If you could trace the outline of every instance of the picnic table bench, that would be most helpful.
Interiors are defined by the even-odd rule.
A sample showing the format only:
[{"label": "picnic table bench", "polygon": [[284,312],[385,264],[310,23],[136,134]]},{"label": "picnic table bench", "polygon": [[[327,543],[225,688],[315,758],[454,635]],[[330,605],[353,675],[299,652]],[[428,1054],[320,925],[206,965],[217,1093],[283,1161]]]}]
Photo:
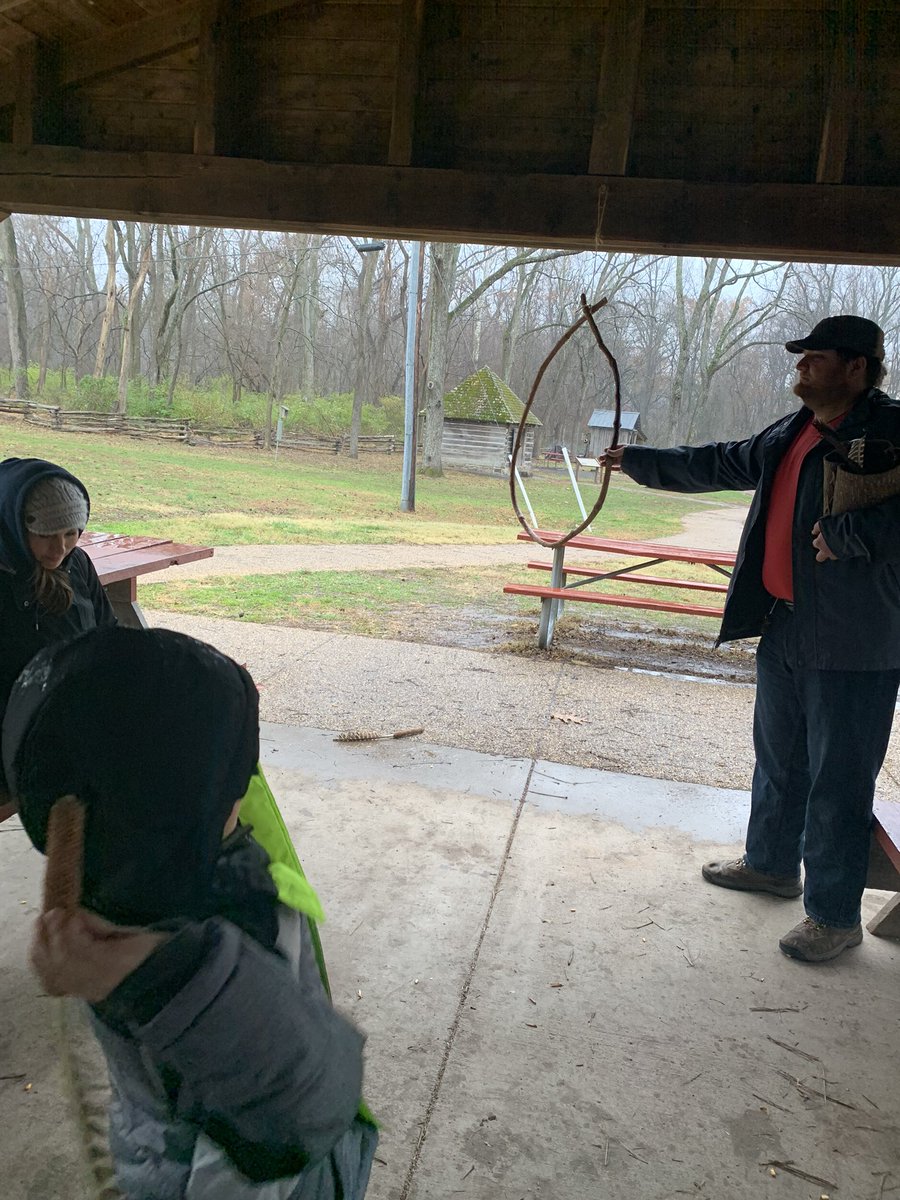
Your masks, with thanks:
[{"label": "picnic table bench", "polygon": [[[564,602],[568,600],[630,608],[721,618],[722,607],[638,595],[621,595],[593,590],[578,590],[605,580],[677,589],[684,591],[725,594],[736,557],[733,552],[698,549],[661,543],[602,538],[580,534],[563,545],[554,545],[552,562],[532,561],[526,565],[532,569],[550,572],[549,584],[508,584],[503,589],[506,594],[534,596],[542,600],[538,632],[538,646],[543,649],[550,648],[556,623],[563,614]],[[586,551],[619,558],[635,557],[640,561],[612,569],[595,568],[579,564],[566,565],[565,556],[567,549]],[[699,565],[711,572],[712,576],[687,580],[647,574],[648,569],[665,563],[683,563]],[[557,532],[536,531],[544,541],[557,541],[565,535]],[[518,541],[531,541],[527,534],[519,532]]]},{"label": "picnic table bench", "polygon": [[90,557],[120,623],[132,627],[148,627],[137,600],[137,578],[176,565],[213,557],[213,547],[181,544],[162,537],[132,536],[101,532],[85,531],[77,543]]},{"label": "picnic table bench", "polygon": [[894,892],[894,896],[883,906],[867,925],[869,932],[878,936],[900,938],[900,803],[888,800],[876,800],[874,808],[874,818],[866,887]]}]

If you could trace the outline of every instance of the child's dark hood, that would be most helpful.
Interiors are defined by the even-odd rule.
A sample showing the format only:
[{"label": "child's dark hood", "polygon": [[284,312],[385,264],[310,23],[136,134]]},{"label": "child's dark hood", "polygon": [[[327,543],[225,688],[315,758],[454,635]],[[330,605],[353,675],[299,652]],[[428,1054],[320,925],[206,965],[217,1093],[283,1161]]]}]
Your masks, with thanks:
[{"label": "child's dark hood", "polygon": [[87,805],[83,904],[116,923],[145,925],[176,918],[203,918],[213,910],[212,882],[226,821],[236,801],[244,795],[258,758],[258,693],[248,672],[210,646],[172,631],[113,628],[91,631],[69,642],[42,650],[25,669],[13,688],[3,725],[3,758],[12,794],[17,798],[24,829],[38,850],[45,851],[48,812],[57,798],[72,793]]},{"label": "child's dark hood", "polygon": [[82,482],[63,468],[47,461],[33,458],[10,458],[0,462],[0,567],[17,572],[24,570],[30,571],[35,563],[27,543],[23,515],[25,497],[32,487],[40,481],[52,477],[62,478],[76,485],[83,492],[90,512],[90,498]]}]

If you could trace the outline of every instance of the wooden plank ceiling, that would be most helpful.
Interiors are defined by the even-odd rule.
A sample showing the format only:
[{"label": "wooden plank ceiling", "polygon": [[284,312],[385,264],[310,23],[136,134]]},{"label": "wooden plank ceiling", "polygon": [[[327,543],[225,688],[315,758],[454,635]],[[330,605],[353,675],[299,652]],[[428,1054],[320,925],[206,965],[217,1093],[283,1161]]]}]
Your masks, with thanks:
[{"label": "wooden plank ceiling", "polygon": [[900,13],[898,0],[230,0],[0,0],[0,210],[61,213],[589,248],[728,253],[762,257],[900,263]]}]

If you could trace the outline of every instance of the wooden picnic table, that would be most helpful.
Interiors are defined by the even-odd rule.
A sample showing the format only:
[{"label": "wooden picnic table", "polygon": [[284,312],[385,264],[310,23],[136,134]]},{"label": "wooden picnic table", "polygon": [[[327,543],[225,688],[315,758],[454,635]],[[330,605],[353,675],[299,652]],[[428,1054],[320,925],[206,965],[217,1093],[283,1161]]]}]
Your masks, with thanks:
[{"label": "wooden picnic table", "polygon": [[127,626],[144,628],[148,626],[137,600],[137,579],[141,576],[166,569],[171,566],[212,557],[214,551],[212,547],[176,543],[163,537],[133,536],[102,532],[84,531],[78,544],[90,557],[120,623]]},{"label": "wooden picnic table", "polygon": [[[565,600],[720,618],[723,610],[718,607],[636,595],[621,595],[580,589],[603,580],[610,580],[684,590],[725,594],[733,567],[736,557],[734,552],[700,549],[655,542],[630,541],[580,534],[565,544],[553,546],[553,562],[533,561],[527,564],[529,568],[550,571],[549,585],[508,584],[504,588],[504,593],[539,597],[542,601],[537,643],[542,650],[550,647],[556,622],[562,615]],[[622,567],[607,569],[565,564],[566,550],[577,550],[621,558],[633,557],[641,560]],[[685,580],[647,574],[648,569],[666,563],[695,564],[708,569],[713,577]],[[538,530],[538,535],[545,541],[559,541],[564,534]],[[528,534],[518,533],[518,540],[530,542]]]}]

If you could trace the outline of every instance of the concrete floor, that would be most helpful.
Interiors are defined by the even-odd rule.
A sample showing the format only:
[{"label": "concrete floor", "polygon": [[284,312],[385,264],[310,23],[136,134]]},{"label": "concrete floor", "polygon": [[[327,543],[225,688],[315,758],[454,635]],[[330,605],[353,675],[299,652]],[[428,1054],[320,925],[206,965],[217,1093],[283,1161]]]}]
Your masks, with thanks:
[{"label": "concrete floor", "polygon": [[[337,1003],[369,1033],[366,1096],[384,1124],[370,1200],[596,1198],[647,1200],[698,1197],[882,1200],[900,1195],[897,987],[900,945],[867,936],[860,948],[821,968],[805,967],[780,955],[776,938],[802,916],[800,903],[719,891],[698,880],[700,862],[738,847],[745,817],[745,793],[457,749],[418,740],[335,744],[329,731],[266,723],[262,757],[307,870],[330,914],[323,935]],[[0,949],[0,1127],[3,1200],[83,1200],[77,1138],[61,1095],[51,1000],[44,998],[23,964],[42,874],[40,861],[13,820],[0,828],[4,933]],[[802,1178],[772,1163],[785,1163],[820,1182]],[[867,893],[867,917],[882,899]]]}]

